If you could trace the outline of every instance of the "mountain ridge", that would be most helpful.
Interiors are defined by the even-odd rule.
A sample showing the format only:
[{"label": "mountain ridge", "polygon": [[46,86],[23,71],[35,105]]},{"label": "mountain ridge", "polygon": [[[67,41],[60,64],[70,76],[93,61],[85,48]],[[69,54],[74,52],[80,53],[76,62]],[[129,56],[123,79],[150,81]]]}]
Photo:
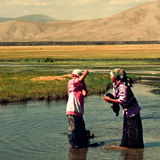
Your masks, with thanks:
[{"label": "mountain ridge", "polygon": [[41,41],[160,41],[160,0],[157,1],[154,1],[143,4],[114,15],[109,17],[89,20],[78,20],[74,21],[70,20],[62,20],[52,21],[44,23],[40,22],[26,21],[17,20],[4,22],[0,23],[0,42],[8,41],[13,42],[18,42]]},{"label": "mountain ridge", "polygon": [[0,22],[5,22],[15,20],[20,20],[29,21],[42,22],[43,23],[52,21],[56,21],[57,19],[52,18],[46,15],[40,14],[33,14],[29,15],[21,16],[14,18],[8,18],[0,17]]}]

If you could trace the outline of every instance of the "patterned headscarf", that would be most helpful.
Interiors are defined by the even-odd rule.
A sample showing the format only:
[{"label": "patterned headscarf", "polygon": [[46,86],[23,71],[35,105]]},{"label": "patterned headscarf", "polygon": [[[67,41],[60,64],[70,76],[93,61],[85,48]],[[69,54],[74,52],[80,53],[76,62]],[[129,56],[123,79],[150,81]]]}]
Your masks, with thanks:
[{"label": "patterned headscarf", "polygon": [[126,72],[122,69],[116,68],[117,69],[113,69],[110,73],[110,75],[114,78],[118,80],[121,80],[126,86],[131,87],[132,87],[132,85],[134,82],[132,79],[126,76]]},{"label": "patterned headscarf", "polygon": [[121,80],[126,77],[126,73],[123,69],[115,68],[117,69],[113,69],[110,73],[110,75],[114,78],[118,80]]}]

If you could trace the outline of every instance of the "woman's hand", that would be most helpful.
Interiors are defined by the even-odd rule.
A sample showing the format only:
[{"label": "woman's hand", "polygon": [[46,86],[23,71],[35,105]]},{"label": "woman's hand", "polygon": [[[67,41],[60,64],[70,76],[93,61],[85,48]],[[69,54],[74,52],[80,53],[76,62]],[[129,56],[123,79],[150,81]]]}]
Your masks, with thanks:
[{"label": "woman's hand", "polygon": [[104,99],[103,97],[104,102],[114,103],[119,104],[121,104],[118,99],[113,99],[108,96],[105,96],[104,94]]},{"label": "woman's hand", "polygon": [[111,98],[109,96],[105,96],[105,94],[103,100],[105,104],[107,102],[105,101],[110,101]]},{"label": "woman's hand", "polygon": [[81,81],[82,83],[83,80],[89,72],[88,70],[85,70],[83,74],[79,77],[79,81]]},{"label": "woman's hand", "polygon": [[87,75],[89,72],[88,70],[85,70],[83,74]]}]

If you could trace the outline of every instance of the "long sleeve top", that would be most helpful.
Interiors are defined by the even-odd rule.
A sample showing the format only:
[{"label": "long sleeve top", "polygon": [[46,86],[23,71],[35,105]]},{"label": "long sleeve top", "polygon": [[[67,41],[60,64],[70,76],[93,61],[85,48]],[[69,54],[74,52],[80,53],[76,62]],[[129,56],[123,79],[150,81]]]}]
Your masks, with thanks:
[{"label": "long sleeve top", "polygon": [[[124,84],[120,82],[122,81],[120,81],[116,84],[117,83],[113,83],[113,96],[118,99],[118,100],[122,106],[126,103],[128,96],[128,87]],[[137,101],[136,103],[135,103],[131,106],[128,108],[124,108],[123,106],[123,113],[124,117],[128,118],[131,117],[132,117],[138,114],[141,109]]]},{"label": "long sleeve top", "polygon": [[68,83],[68,100],[66,108],[66,115],[72,115],[81,116],[79,117],[83,116],[84,112],[84,97],[82,93],[83,86],[81,82],[78,81],[78,78],[74,79],[71,79]]}]

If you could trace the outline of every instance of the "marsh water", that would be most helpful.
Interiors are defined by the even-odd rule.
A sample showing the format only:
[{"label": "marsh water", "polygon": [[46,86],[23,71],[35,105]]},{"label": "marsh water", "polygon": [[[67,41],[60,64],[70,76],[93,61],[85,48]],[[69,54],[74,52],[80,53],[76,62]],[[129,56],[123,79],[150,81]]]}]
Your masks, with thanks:
[{"label": "marsh water", "polygon": [[159,106],[160,96],[150,91],[154,88],[140,84],[134,84],[133,91],[141,107],[141,113],[143,128],[145,149],[118,149],[112,147],[119,145],[122,137],[122,125],[123,123],[122,108],[119,116],[116,117],[109,104],[105,104],[102,100],[103,95],[91,95],[85,98],[85,110],[84,119],[86,124],[86,128],[95,134],[95,138],[91,139],[91,143],[97,142],[98,143],[105,142],[100,147],[90,147],[86,149],[73,149],[69,147],[67,136],[68,124],[65,114],[66,100],[50,101],[51,102],[41,101],[31,101],[20,103],[14,103],[0,106],[0,160],[72,160],[142,160],[160,160],[160,104]]}]

